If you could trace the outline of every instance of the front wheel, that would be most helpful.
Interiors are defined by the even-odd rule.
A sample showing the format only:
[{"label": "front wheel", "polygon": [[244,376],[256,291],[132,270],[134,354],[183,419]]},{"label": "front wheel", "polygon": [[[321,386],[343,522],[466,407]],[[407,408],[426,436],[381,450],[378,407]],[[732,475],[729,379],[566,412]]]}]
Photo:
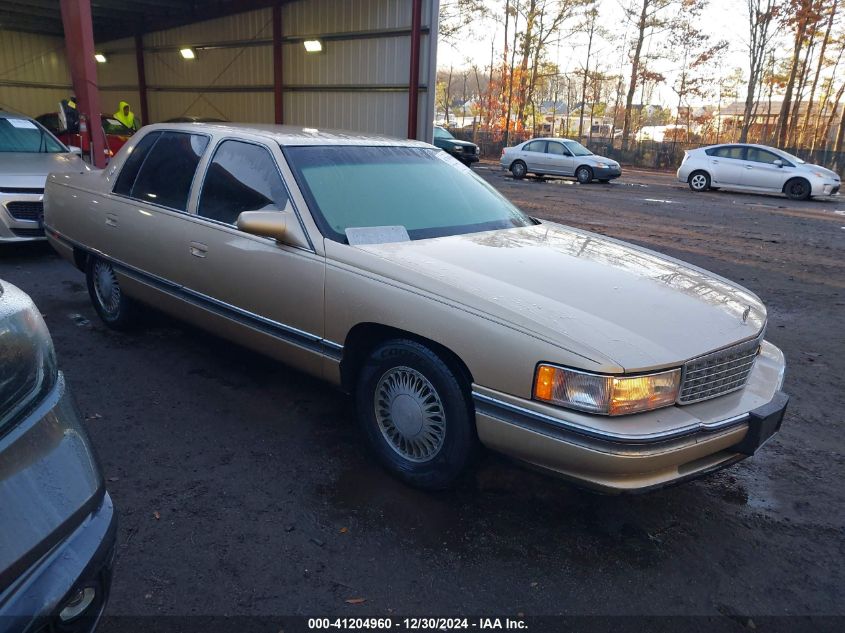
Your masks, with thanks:
[{"label": "front wheel", "polygon": [[811,187],[809,182],[802,178],[796,178],[787,182],[784,188],[784,192],[791,200],[806,200],[810,198],[811,192]]},{"label": "front wheel", "polygon": [[371,353],[360,372],[356,388],[357,417],[368,444],[386,469],[410,485],[424,489],[433,490],[449,488],[467,467],[477,443],[472,406],[459,378],[431,349],[415,341],[397,338],[381,344]]},{"label": "front wheel", "polygon": [[123,293],[112,265],[108,262],[92,256],[88,260],[86,268],[86,278],[89,295],[96,311],[105,324],[112,328],[119,330],[127,330],[136,324],[138,313],[137,304]]},{"label": "front wheel", "polygon": [[705,172],[701,171],[696,171],[691,174],[688,181],[688,184],[691,190],[695,192],[700,192],[707,191],[710,187],[711,180],[709,175]]},{"label": "front wheel", "polygon": [[586,166],[581,166],[576,170],[575,175],[576,180],[581,184],[587,184],[591,182],[593,178],[593,172],[591,168]]}]

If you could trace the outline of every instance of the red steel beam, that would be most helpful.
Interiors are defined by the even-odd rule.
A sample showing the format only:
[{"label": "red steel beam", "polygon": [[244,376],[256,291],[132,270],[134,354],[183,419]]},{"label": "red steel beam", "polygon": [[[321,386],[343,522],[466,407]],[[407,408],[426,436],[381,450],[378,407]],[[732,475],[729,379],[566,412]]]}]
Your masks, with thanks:
[{"label": "red steel beam", "polygon": [[273,23],[273,63],[274,85],[274,115],[276,124],[282,124],[284,119],[283,90],[283,50],[282,39],[283,35],[282,28],[282,8],[280,4],[273,5],[272,19]]},{"label": "red steel beam", "polygon": [[65,36],[66,52],[71,74],[75,95],[79,101],[80,114],[84,114],[88,121],[88,128],[93,147],[93,161],[96,166],[102,168],[106,166],[105,142],[101,121],[101,111],[97,80],[90,0],[60,0],[62,20]]},{"label": "red steel beam", "polygon": [[408,139],[417,139],[418,124],[419,85],[420,65],[421,34],[422,0],[413,0],[412,13],[410,63],[408,97],[409,95],[408,120]]},{"label": "red steel beam", "polygon": [[137,79],[140,103],[139,103],[141,123],[145,125],[150,123],[148,105],[147,90],[144,60],[143,36],[136,33],[135,38],[136,66],[137,70]]}]

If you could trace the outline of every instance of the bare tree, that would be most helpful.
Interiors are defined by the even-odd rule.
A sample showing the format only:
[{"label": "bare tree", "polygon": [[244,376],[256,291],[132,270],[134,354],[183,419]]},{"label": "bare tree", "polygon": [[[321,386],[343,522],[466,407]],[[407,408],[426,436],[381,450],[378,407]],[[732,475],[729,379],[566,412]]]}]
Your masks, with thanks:
[{"label": "bare tree", "polygon": [[747,0],[749,23],[749,61],[750,71],[747,86],[743,120],[739,142],[747,142],[748,132],[753,122],[755,105],[762,75],[767,52],[777,32],[777,24],[775,20],[781,10],[781,0]]},{"label": "bare tree", "polygon": [[631,119],[633,100],[642,75],[641,62],[642,50],[647,31],[664,24],[659,16],[663,9],[672,4],[674,0],[636,0],[636,4],[632,4],[626,11],[630,19],[636,19],[636,33],[632,58],[630,78],[626,100],[622,139],[623,148],[627,149],[629,137],[631,130]]},{"label": "bare tree", "polygon": [[[804,119],[804,123],[800,141],[804,141],[809,130],[812,113],[814,106],[814,99],[820,75],[825,62],[825,56],[830,39],[837,8],[838,0],[832,0],[832,4],[830,7],[825,33],[823,37],[818,62],[810,91],[808,104]],[[815,138],[815,133],[812,137]]]}]

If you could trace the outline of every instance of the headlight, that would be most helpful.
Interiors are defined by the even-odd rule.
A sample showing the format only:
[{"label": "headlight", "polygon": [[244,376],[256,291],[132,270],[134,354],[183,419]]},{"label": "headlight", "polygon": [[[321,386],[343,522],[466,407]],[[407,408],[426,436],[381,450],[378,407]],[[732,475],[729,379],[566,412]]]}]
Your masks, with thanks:
[{"label": "headlight", "polygon": [[602,168],[608,168],[612,166],[608,163],[600,162],[595,164],[597,165],[595,166]]},{"label": "headlight", "polygon": [[826,174],[822,172],[812,172],[814,176],[821,178],[828,178],[830,177]]},{"label": "headlight", "polygon": [[681,374],[680,369],[639,376],[614,376],[594,374],[545,364],[540,364],[537,369],[534,386],[534,398],[541,401],[590,413],[606,415],[619,415],[655,409],[673,404],[677,398]]},{"label": "headlight", "polygon": [[53,387],[57,376],[56,359],[51,339],[40,313],[24,294],[15,288],[4,288],[0,285],[0,301],[13,308],[11,312],[4,312],[4,305],[0,305],[0,377],[0,435],[5,426],[13,421]]}]

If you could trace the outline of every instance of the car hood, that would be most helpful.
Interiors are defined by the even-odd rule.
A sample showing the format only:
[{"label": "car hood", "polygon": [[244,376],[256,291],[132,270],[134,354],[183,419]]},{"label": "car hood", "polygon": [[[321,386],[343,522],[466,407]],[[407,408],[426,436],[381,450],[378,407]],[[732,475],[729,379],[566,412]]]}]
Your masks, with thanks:
[{"label": "car hood", "polygon": [[359,247],[394,266],[374,266],[377,272],[464,305],[588,358],[604,370],[611,371],[608,360],[627,371],[641,371],[680,364],[687,360],[758,334],[766,323],[765,306],[753,293],[716,275],[664,255],[595,234],[546,222],[530,227],[414,241]]},{"label": "car hood", "polygon": [[445,144],[450,144],[455,146],[466,147],[468,146],[473,147],[477,147],[474,143],[457,139],[437,139],[441,142]]},{"label": "car hood", "polygon": [[612,159],[608,158],[598,155],[593,154],[588,156],[576,157],[574,158],[589,162],[594,165],[599,163],[603,163],[608,164],[612,166],[617,166],[620,164],[618,162]]},{"label": "car hood", "polygon": [[0,152],[0,186],[13,187],[43,187],[48,174],[54,172],[79,172],[87,170],[87,166],[81,158],[75,154],[67,153]]},{"label": "car hood", "polygon": [[802,171],[810,173],[821,173],[827,178],[839,180],[839,175],[835,172],[822,166],[805,163],[798,166]]}]

